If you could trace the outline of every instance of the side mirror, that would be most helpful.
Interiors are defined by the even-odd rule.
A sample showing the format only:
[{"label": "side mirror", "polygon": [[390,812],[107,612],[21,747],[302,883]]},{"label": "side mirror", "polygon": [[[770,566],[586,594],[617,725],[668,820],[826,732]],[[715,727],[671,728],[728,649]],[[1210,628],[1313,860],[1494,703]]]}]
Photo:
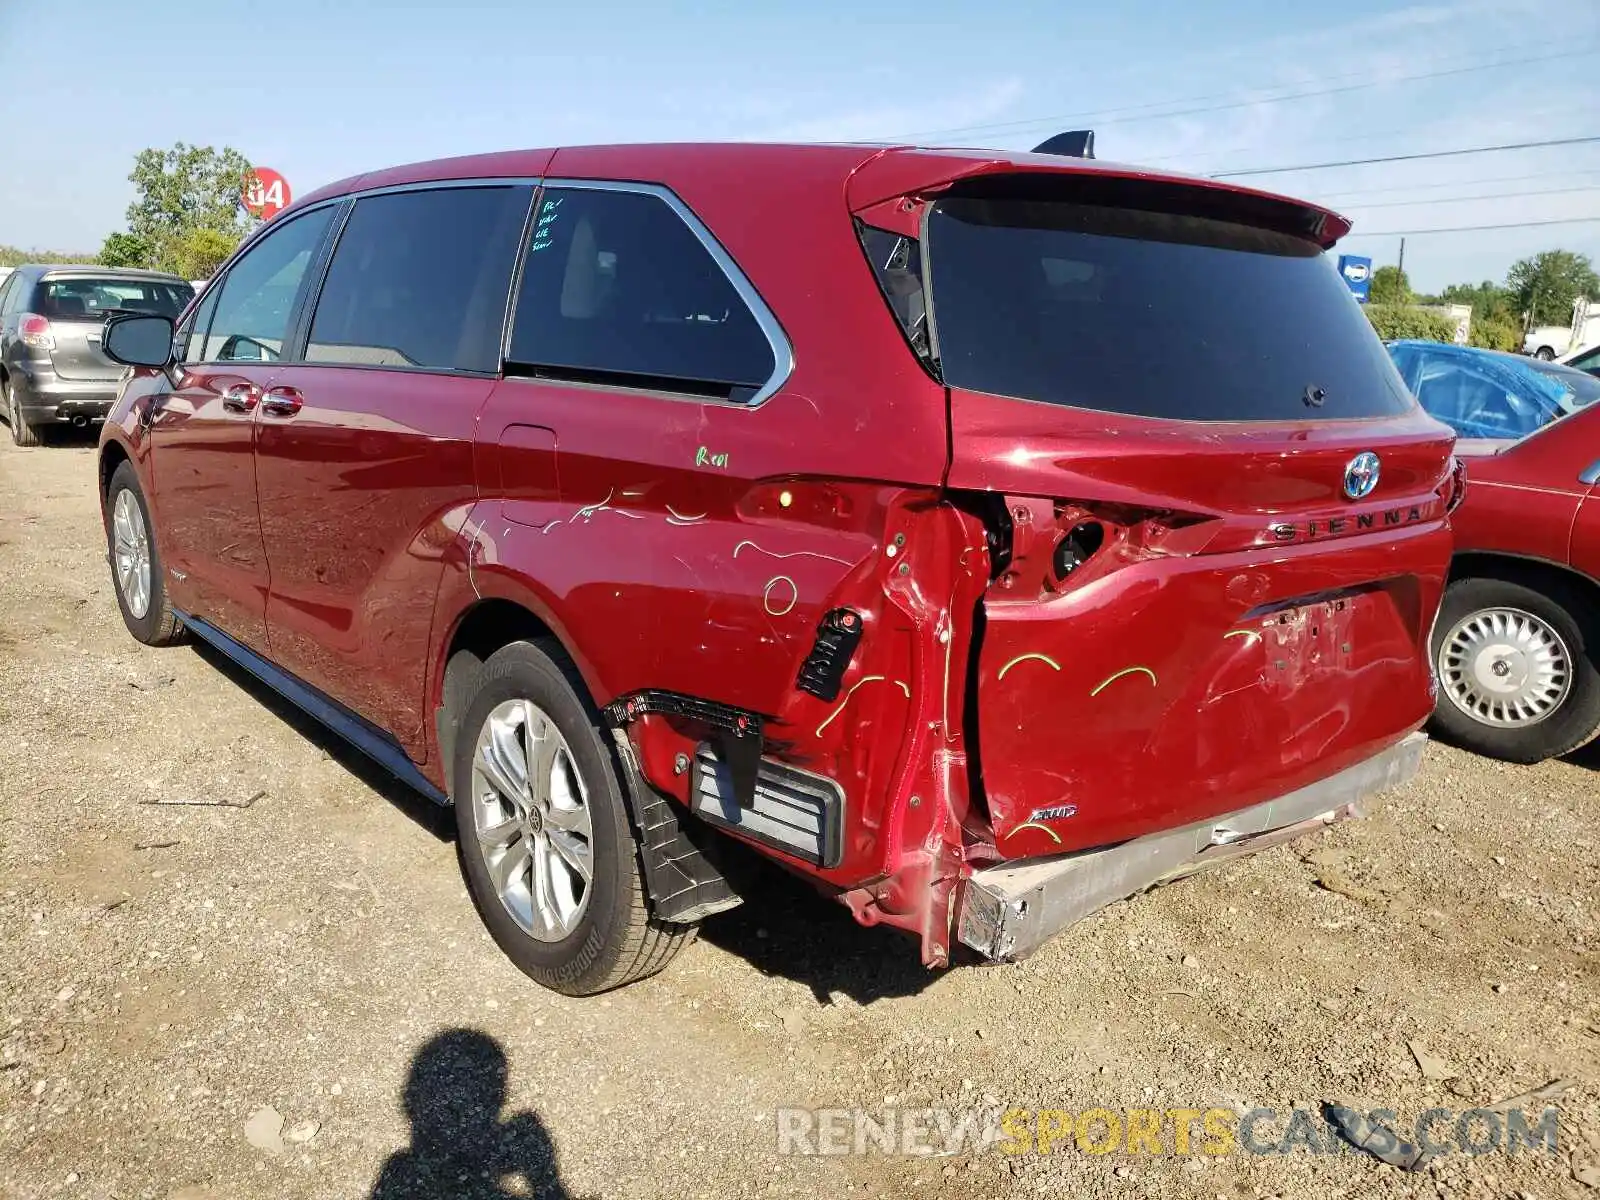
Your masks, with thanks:
[{"label": "side mirror", "polygon": [[115,362],[130,366],[164,368],[172,361],[175,330],[173,320],[162,315],[123,314],[110,317],[105,324],[102,337],[102,350]]}]

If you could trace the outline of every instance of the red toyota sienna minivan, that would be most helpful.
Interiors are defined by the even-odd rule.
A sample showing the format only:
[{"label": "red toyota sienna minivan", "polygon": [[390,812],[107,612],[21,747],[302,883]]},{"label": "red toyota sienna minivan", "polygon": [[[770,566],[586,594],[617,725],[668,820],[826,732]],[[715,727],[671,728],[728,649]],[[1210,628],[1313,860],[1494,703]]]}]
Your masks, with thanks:
[{"label": "red toyota sienna minivan", "polygon": [[847,904],[859,921],[909,930],[935,965],[960,942],[991,958],[1019,958],[1068,923],[1132,891],[1331,821],[1415,771],[1434,694],[1426,647],[1450,558],[1451,433],[1421,413],[1324,253],[1349,227],[1337,214],[1279,196],[1062,155],[857,146],[663,145],[524,151],[398,167],[325,187],[256,231],[178,322],[141,315],[108,320],[105,347],[131,369],[100,441],[102,498],[118,597],[130,632],[152,645],[190,634],[218,648],[426,794],[455,808],[464,878],[504,952],[542,984],[588,994],[659,970],[692,935],[696,920],[741,901],[721,867],[727,837],[755,846]]}]

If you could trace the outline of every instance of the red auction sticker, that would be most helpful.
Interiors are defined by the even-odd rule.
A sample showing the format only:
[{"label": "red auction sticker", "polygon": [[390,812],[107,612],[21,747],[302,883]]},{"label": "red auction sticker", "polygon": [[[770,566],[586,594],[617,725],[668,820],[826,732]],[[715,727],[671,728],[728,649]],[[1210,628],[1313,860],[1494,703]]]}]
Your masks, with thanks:
[{"label": "red auction sticker", "polygon": [[291,190],[286,180],[277,172],[269,168],[259,167],[246,175],[242,192],[243,206],[254,216],[270,219],[291,203]]}]

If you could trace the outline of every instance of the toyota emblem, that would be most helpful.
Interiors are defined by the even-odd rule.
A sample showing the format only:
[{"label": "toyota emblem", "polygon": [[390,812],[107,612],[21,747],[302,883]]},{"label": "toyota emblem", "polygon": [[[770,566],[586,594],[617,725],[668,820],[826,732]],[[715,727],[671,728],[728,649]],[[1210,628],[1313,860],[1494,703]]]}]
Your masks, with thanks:
[{"label": "toyota emblem", "polygon": [[1371,495],[1376,488],[1380,477],[1380,461],[1378,455],[1369,451],[1357,455],[1347,464],[1344,476],[1344,492],[1350,500],[1359,500]]}]

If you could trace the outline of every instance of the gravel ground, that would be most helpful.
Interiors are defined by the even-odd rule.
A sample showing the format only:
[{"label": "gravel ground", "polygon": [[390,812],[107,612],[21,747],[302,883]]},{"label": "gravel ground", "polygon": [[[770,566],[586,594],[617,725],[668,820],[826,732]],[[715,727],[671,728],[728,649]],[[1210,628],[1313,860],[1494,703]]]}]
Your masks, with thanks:
[{"label": "gravel ground", "polygon": [[[122,629],[104,562],[89,444],[20,451],[0,439],[0,1197],[233,1198],[503,1196],[861,1196],[1542,1197],[1594,1195],[1600,1167],[1600,928],[1595,907],[1600,770],[1595,758],[1518,769],[1433,746],[1419,780],[1379,804],[1369,818],[1118,905],[1063,935],[1023,965],[924,972],[911,939],[855,926],[844,911],[771,869],[755,873],[759,899],[715,920],[664,975],[596,1000],[567,1000],[530,984],[497,953],[467,901],[442,815],[202,649],[142,649]],[[1516,1095],[1558,1078],[1575,1082],[1560,1098],[1559,1153],[1448,1155],[1408,1174],[1361,1154],[1094,1156],[1066,1145],[1055,1154],[811,1157],[777,1153],[776,1110],[793,1107],[1089,1109],[1315,1107],[1327,1100],[1397,1110],[1462,1109]],[[1445,1062],[1427,1079],[1408,1043]]]}]

